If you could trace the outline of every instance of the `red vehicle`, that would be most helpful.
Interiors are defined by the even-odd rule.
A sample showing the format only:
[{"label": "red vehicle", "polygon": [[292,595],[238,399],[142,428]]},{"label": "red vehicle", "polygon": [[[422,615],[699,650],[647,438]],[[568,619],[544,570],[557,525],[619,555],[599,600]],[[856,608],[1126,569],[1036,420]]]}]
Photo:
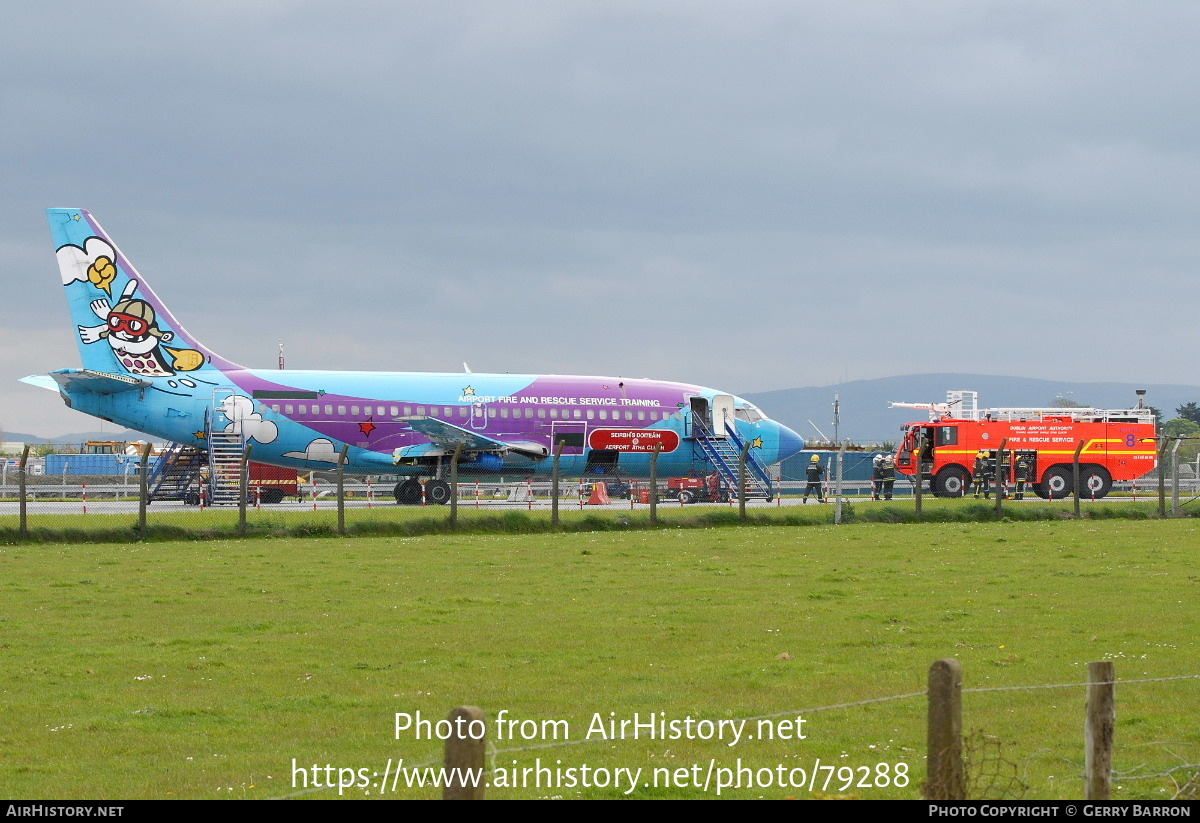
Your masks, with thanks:
[{"label": "red vehicle", "polygon": [[248,463],[249,487],[251,494],[259,490],[262,502],[271,504],[281,502],[286,497],[295,496],[299,488],[299,474],[297,469],[252,462]]},{"label": "red vehicle", "polygon": [[716,471],[706,476],[677,477],[668,479],[668,495],[673,494],[681,503],[686,504],[701,502],[728,502],[730,498],[730,493],[722,487],[720,476]]},{"label": "red vehicle", "polygon": [[[1113,482],[1140,478],[1156,467],[1156,425],[1150,408],[1107,410],[1088,408],[1016,408],[978,409],[976,391],[950,391],[945,404],[895,403],[891,406],[929,410],[931,421],[906,424],[895,458],[896,471],[911,477],[920,469],[921,480],[929,479],[936,497],[961,497],[970,491],[975,461],[982,451],[992,476],[1012,484],[1014,455],[1024,455],[1032,462],[1028,477],[1033,492],[1044,499],[1061,499],[1073,493],[1073,466],[1076,447],[1084,443],[1080,458],[1081,495],[1099,500],[1109,492]],[[1004,460],[996,473],[996,455],[1003,442]]]}]

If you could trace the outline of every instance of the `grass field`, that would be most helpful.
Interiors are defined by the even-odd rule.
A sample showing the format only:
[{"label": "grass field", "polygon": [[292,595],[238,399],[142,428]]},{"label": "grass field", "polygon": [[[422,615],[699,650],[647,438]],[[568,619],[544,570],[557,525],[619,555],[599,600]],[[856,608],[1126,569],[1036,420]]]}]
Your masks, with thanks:
[{"label": "grass field", "polygon": [[[1193,521],[1087,520],[1031,522],[728,527],[554,534],[229,540],[88,544],[31,544],[0,547],[0,793],[9,798],[261,798],[291,795],[320,768],[323,782],[343,768],[383,773],[389,758],[411,764],[439,760],[441,744],[394,731],[397,712],[438,720],[457,704],[478,704],[492,722],[494,780],[513,782],[514,771],[543,765],[598,779],[603,770],[642,769],[639,783],[671,778],[672,786],[637,786],[632,797],[716,797],[709,768],[771,770],[771,787],[722,790],[721,797],[918,797],[924,774],[925,701],[920,696],[829,710],[822,707],[921,692],[930,662],[951,655],[962,661],[966,689],[1081,684],[1088,660],[1115,660],[1119,680],[1197,675],[1197,526]],[[992,795],[1067,798],[1082,796],[1083,687],[970,692],[963,699],[975,770]],[[1115,798],[1171,797],[1199,768],[1146,780],[1134,777],[1200,762],[1199,679],[1119,684]],[[803,741],[602,740],[533,750],[554,735],[542,721],[566,721],[571,739],[582,739],[595,718],[618,720],[660,713],[663,720],[805,719]],[[621,797],[629,786],[572,787],[562,770],[558,785],[490,789],[489,797]],[[843,787],[846,773],[820,771],[815,790],[777,785],[780,766],[792,779],[819,766],[849,767],[855,785]],[[500,710],[510,719],[535,721],[534,740],[494,740]],[[431,797],[439,791],[403,787],[386,797]],[[380,797],[375,787],[345,789],[345,797]],[[905,772],[907,786],[875,786]],[[304,797],[338,797],[337,789],[308,792]]]}]

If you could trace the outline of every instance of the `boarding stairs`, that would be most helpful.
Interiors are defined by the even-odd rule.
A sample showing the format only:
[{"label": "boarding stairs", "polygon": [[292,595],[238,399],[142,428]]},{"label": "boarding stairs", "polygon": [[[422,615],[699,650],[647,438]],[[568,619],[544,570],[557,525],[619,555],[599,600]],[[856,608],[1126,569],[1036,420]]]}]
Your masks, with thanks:
[{"label": "boarding stairs", "polygon": [[242,483],[242,468],[246,447],[240,431],[215,430],[210,427],[208,434],[208,463],[210,482],[210,495],[209,504],[214,505],[238,505]]},{"label": "boarding stairs", "polygon": [[[725,485],[736,494],[739,484],[739,462],[745,443],[732,426],[725,425],[725,437],[716,436],[698,419],[693,418],[692,435],[694,443],[700,448],[705,457],[718,471]],[[750,449],[746,456],[746,498],[772,500],[774,496],[771,480],[765,468]]]},{"label": "boarding stairs", "polygon": [[196,494],[193,490],[202,469],[208,465],[208,455],[204,450],[172,442],[158,459],[149,479],[149,501],[187,501],[189,493]]}]

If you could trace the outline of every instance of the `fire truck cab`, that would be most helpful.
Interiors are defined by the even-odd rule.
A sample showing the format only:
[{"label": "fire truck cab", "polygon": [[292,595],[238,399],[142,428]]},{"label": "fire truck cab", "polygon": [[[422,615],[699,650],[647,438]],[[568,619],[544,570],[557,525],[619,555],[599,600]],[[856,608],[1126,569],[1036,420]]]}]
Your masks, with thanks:
[{"label": "fire truck cab", "polygon": [[1017,481],[1016,457],[1023,457],[1022,468],[1033,492],[1044,499],[1061,499],[1073,493],[1073,467],[1075,450],[1083,443],[1079,458],[1081,495],[1096,500],[1110,492],[1113,482],[1137,479],[1156,467],[1156,430],[1153,412],[1148,408],[1109,410],[1089,408],[1014,408],[978,409],[976,391],[948,391],[946,404],[894,403],[890,406],[928,410],[930,421],[905,424],[895,460],[897,472],[929,481],[935,496],[960,497],[971,491],[977,458],[983,458],[984,473],[993,486]]}]

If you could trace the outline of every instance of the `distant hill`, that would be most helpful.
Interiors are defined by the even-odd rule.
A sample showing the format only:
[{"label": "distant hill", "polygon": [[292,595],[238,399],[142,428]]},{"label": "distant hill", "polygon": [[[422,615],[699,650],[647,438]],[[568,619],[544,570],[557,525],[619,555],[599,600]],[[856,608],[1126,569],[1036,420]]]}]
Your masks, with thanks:
[{"label": "distant hill", "polygon": [[1080,404],[1104,408],[1129,408],[1137,405],[1136,389],[1147,389],[1145,403],[1162,410],[1166,419],[1176,417],[1175,408],[1190,402],[1200,402],[1200,386],[1162,384],[1090,383],[1023,378],[948,373],[911,375],[848,382],[834,385],[790,389],[742,395],[762,408],[768,416],[791,427],[807,440],[818,438],[813,423],[829,438],[833,437],[833,402],[835,393],[840,397],[839,438],[858,442],[894,442],[899,439],[899,428],[904,423],[925,419],[925,412],[888,408],[888,402],[944,402],[948,390],[962,389],[979,391],[979,407],[1049,407],[1058,396]]},{"label": "distant hill", "polygon": [[138,440],[159,443],[164,442],[162,439],[131,430],[124,430],[120,432],[80,432],[51,437],[43,437],[35,435],[4,431],[0,432],[0,441],[14,443],[24,443],[37,444],[52,443],[76,446],[89,440],[106,441],[131,441]]}]

